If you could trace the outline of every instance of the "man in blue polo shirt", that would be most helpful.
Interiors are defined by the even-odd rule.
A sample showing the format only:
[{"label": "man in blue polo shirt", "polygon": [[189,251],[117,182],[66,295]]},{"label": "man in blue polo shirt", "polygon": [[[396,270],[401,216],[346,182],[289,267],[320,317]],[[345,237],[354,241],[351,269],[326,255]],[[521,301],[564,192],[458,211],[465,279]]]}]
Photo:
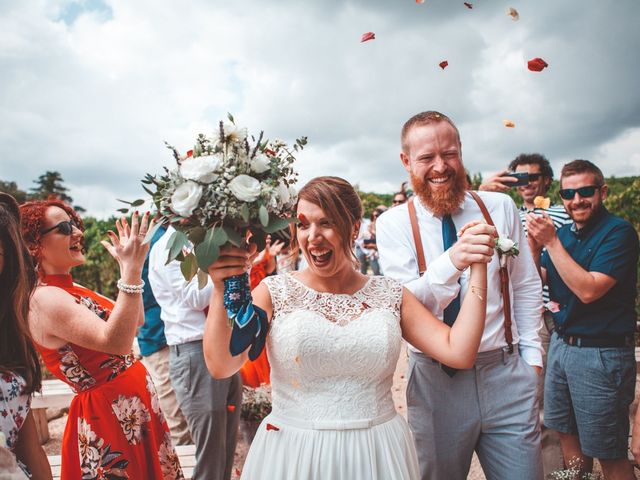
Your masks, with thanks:
[{"label": "man in blue polo shirt", "polygon": [[574,222],[556,231],[549,215],[528,214],[526,220],[532,246],[536,251],[533,258],[538,258],[543,280],[549,286],[555,329],[549,350],[544,399],[544,415],[546,426],[559,431],[565,464],[577,458],[583,472],[591,472],[594,458],[599,458],[606,479],[634,479],[633,469],[626,456],[629,430],[628,409],[634,397],[636,370],[634,348],[636,281],[639,250],[638,235],[630,223],[609,213],[602,203],[608,191],[599,167],[586,160],[574,160],[563,167],[560,181],[563,204]]}]

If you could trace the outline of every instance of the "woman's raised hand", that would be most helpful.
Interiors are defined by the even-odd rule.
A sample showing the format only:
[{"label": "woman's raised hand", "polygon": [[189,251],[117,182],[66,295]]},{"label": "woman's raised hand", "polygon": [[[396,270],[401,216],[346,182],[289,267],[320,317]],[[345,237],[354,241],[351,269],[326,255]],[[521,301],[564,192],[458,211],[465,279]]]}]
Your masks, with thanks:
[{"label": "woman's raised hand", "polygon": [[220,249],[219,258],[208,267],[208,272],[214,284],[219,284],[223,282],[225,278],[242,274],[249,270],[257,254],[257,246],[253,243],[249,243],[246,248],[237,247],[227,244]]},{"label": "woman's raised hand", "polygon": [[117,234],[110,230],[106,233],[109,237],[109,241],[101,241],[102,244],[115,259],[119,263],[121,271],[128,269],[141,272],[149,247],[149,242],[143,243],[145,237],[148,231],[153,225],[148,212],[141,216],[136,210],[131,218],[131,225],[124,216],[115,222]]}]

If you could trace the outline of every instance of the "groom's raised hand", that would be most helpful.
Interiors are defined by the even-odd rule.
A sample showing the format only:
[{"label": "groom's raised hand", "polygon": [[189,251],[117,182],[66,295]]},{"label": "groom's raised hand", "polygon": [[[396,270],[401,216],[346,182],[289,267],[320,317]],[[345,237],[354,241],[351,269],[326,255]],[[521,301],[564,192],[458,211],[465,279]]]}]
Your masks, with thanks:
[{"label": "groom's raised hand", "polygon": [[478,220],[466,224],[460,229],[456,243],[449,250],[449,255],[452,262],[457,269],[462,271],[474,263],[489,263],[493,256],[497,232],[495,227]]}]

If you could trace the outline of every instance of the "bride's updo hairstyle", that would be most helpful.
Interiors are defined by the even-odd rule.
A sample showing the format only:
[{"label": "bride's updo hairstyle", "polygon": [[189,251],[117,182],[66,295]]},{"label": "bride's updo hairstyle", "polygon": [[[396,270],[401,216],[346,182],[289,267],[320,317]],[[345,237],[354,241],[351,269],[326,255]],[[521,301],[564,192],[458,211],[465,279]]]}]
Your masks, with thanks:
[{"label": "bride's updo hairstyle", "polygon": [[[330,176],[321,176],[311,180],[298,192],[298,201],[304,200],[320,207],[328,218],[333,222],[342,242],[343,250],[347,257],[351,257],[356,264],[357,262],[353,247],[355,225],[360,222],[363,214],[363,209],[361,201],[356,191],[350,183],[340,177]],[[298,247],[296,224],[292,223],[292,245],[296,252]]]}]

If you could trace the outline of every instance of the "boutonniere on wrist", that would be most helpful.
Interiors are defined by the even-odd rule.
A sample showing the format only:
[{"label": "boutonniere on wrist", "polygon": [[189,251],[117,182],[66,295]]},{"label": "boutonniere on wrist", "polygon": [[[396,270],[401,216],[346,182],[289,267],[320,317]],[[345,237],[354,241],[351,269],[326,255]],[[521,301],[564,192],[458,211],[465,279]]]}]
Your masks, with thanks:
[{"label": "boutonniere on wrist", "polygon": [[512,240],[506,235],[501,235],[496,239],[495,248],[498,252],[499,255],[500,265],[502,267],[506,266],[507,258],[510,257],[514,257],[518,256],[519,252],[518,243]]}]

